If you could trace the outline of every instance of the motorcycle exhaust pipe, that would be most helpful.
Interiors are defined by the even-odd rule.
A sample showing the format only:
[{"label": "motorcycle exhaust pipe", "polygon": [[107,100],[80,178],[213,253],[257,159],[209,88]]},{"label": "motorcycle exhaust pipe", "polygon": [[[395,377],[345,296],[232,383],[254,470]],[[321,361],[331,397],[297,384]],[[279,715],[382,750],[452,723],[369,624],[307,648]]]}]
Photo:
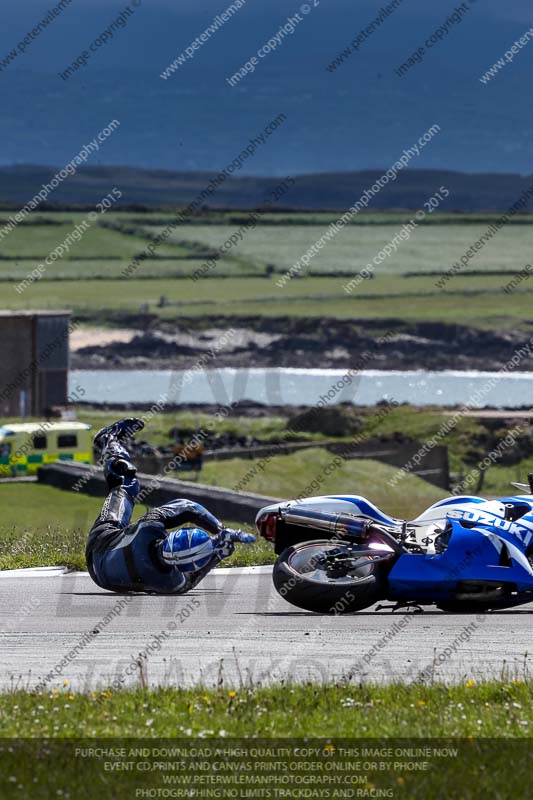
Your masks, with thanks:
[{"label": "motorcycle exhaust pipe", "polygon": [[388,545],[396,551],[403,551],[393,533],[387,531],[381,526],[369,519],[357,518],[347,514],[310,510],[303,508],[289,507],[280,511],[283,520],[287,523],[306,527],[331,534],[333,538],[338,539],[353,538],[366,539],[368,534],[371,529]]},{"label": "motorcycle exhaust pipe", "polygon": [[283,520],[288,523],[308,527],[312,527],[338,536],[349,535],[361,537],[365,534],[372,523],[366,519],[359,519],[342,514],[319,511],[310,511],[303,508],[289,508],[281,512]]}]

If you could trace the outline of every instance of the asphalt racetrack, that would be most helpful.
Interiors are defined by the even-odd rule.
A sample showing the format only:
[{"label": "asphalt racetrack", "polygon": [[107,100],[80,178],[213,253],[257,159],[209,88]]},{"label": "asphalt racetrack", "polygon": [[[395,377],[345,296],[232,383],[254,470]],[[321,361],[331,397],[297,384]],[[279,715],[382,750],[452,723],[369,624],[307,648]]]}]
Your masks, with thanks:
[{"label": "asphalt racetrack", "polygon": [[132,685],[146,680],[151,685],[215,685],[222,680],[228,685],[269,683],[284,680],[321,682],[348,676],[358,682],[414,681],[424,669],[426,678],[450,682],[497,677],[523,678],[533,643],[533,604],[505,611],[488,613],[484,616],[446,614],[431,608],[420,614],[373,609],[353,615],[335,616],[317,615],[301,611],[282,600],[273,590],[269,567],[216,570],[186,596],[115,595],[100,590],[85,573],[63,574],[58,568],[0,573],[0,632],[1,646],[0,679],[3,690],[15,687],[50,689],[62,686],[65,679],[76,690]]}]

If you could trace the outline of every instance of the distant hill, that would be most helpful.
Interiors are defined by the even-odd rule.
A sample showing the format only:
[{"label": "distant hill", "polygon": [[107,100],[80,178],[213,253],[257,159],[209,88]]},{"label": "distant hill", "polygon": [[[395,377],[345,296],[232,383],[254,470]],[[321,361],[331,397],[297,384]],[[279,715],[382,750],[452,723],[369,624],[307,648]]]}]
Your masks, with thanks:
[{"label": "distant hill", "polygon": [[[214,173],[206,172],[177,172],[127,167],[100,167],[81,168],[76,175],[69,177],[50,195],[48,204],[43,204],[40,209],[77,205],[94,205],[116,185],[123,193],[122,205],[156,207],[187,205],[205,189]],[[429,170],[404,170],[393,183],[383,188],[373,199],[369,207],[375,209],[419,209],[443,185],[450,190],[450,197],[440,205],[440,210],[475,211],[502,211],[512,206],[525,190],[533,186],[533,177],[514,174],[469,174],[451,171]],[[281,207],[299,210],[346,210],[384,173],[380,169],[354,172],[296,175],[295,182],[280,202]],[[0,168],[0,208],[20,208],[36,194],[58,171],[52,167],[26,165]],[[229,177],[212,195],[206,205],[213,208],[251,208],[261,206],[268,194],[279,182],[280,178],[252,177]]]}]

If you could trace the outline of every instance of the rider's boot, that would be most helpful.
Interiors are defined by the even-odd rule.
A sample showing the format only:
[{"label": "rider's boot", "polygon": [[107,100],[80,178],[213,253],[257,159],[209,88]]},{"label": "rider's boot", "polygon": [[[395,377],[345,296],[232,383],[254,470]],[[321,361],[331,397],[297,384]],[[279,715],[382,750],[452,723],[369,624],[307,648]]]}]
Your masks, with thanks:
[{"label": "rider's boot", "polygon": [[101,452],[101,460],[104,464],[104,474],[106,478],[109,491],[122,485],[133,499],[139,491],[139,484],[136,478],[136,467],[132,462],[129,452],[122,442],[130,438],[144,427],[144,422],[137,418],[124,418],[100,430],[94,437],[95,448]]},{"label": "rider's boot", "polygon": [[99,430],[94,437],[94,445],[97,450],[104,451],[108,444],[113,441],[118,442],[131,438],[135,434],[144,428],[144,421],[139,418],[123,418]]}]

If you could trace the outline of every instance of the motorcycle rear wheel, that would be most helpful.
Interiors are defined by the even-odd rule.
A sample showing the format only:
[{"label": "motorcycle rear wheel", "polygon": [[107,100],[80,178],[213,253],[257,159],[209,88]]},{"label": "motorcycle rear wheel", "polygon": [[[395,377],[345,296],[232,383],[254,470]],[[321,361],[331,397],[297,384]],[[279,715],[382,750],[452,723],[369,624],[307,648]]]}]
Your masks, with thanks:
[{"label": "motorcycle rear wheel", "polygon": [[355,561],[355,565],[346,575],[332,576],[324,564],[324,560],[338,552],[341,558],[353,555],[355,549],[327,540],[313,540],[286,548],[277,559],[273,571],[273,582],[278,593],[291,604],[308,611],[325,614],[340,614],[353,613],[371,606],[386,595],[386,573],[382,555],[370,556],[363,556]]}]

